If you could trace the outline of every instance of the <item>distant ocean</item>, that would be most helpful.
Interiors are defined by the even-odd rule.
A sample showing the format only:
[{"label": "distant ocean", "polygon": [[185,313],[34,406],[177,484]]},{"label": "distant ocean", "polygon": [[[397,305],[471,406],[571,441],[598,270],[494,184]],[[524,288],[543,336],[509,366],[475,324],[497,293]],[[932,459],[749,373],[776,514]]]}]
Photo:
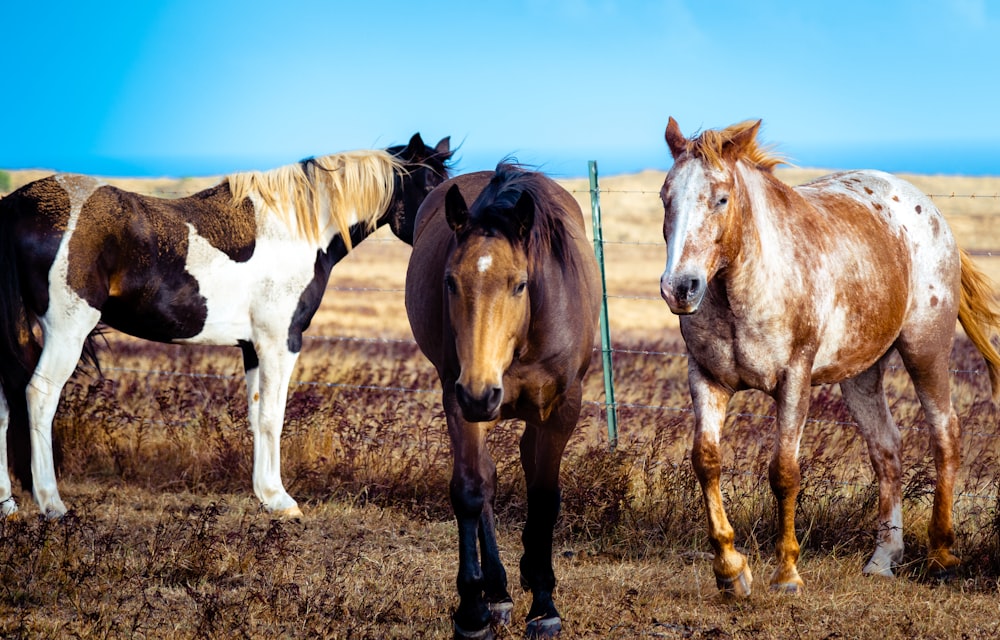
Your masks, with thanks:
[{"label": "distant ocean", "polygon": [[[779,145],[774,149],[798,167],[836,170],[861,168],[903,173],[980,176],[1000,176],[1000,143],[926,143],[903,144],[860,147],[816,147]],[[672,164],[665,144],[661,147],[578,150],[511,149],[490,152],[463,147],[456,151],[456,171],[463,172],[492,169],[500,159],[510,158],[558,177],[571,178],[588,176],[588,160],[597,160],[599,174],[604,176],[634,173],[648,169],[666,171]],[[295,162],[300,158],[270,157],[112,158],[91,157],[81,158],[47,158],[43,163],[15,166],[0,154],[0,169],[40,168],[107,176],[136,177],[191,177],[220,175],[237,171],[263,170]]]},{"label": "distant ocean", "polygon": [[[787,158],[791,164],[803,168],[819,168],[832,170],[853,169],[877,169],[894,173],[902,173],[977,176],[1000,176],[1000,143],[967,145],[947,144],[915,144],[863,147],[808,147],[776,146],[775,151]],[[597,160],[599,174],[603,176],[636,173],[646,169],[667,171],[672,162],[665,144],[660,150],[640,149],[629,152],[618,149],[567,152],[563,151],[545,152],[530,150],[510,153],[518,160],[562,177],[585,177],[588,173],[588,160]],[[459,150],[459,170],[491,169],[504,154],[472,154]]]}]

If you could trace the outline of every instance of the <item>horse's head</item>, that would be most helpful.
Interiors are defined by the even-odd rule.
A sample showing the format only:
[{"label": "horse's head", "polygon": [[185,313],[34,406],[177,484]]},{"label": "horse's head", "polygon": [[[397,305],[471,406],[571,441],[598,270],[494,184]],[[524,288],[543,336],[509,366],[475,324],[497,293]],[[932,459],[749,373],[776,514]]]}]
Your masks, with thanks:
[{"label": "horse's head", "polygon": [[780,162],[761,153],[755,144],[760,121],[745,122],[720,131],[706,131],[694,139],[685,138],[675,120],[671,116],[664,136],[675,161],[660,192],[665,212],[663,230],[667,251],[666,267],[661,279],[661,294],[674,314],[691,314],[698,310],[713,276],[734,257],[734,227],[740,224],[740,193],[737,188],[737,163],[758,157],[774,164]]},{"label": "horse's head", "polygon": [[403,162],[403,170],[396,175],[393,203],[387,213],[388,221],[394,234],[408,244],[412,245],[414,226],[417,210],[429,192],[448,178],[449,164],[452,153],[450,149],[450,137],[445,137],[432,148],[425,145],[418,132],[411,137],[409,144],[390,147],[386,150]]},{"label": "horse's head", "polygon": [[460,372],[455,388],[458,403],[466,420],[473,422],[491,421],[497,419],[504,397],[503,378],[527,332],[530,315],[528,282],[529,264],[527,245],[535,214],[535,202],[527,190],[515,195],[508,191],[495,198],[488,197],[490,189],[484,191],[469,210],[457,184],[446,193],[445,206],[446,220],[456,236],[456,246],[446,262],[444,284],[447,297],[448,316],[454,336]]}]

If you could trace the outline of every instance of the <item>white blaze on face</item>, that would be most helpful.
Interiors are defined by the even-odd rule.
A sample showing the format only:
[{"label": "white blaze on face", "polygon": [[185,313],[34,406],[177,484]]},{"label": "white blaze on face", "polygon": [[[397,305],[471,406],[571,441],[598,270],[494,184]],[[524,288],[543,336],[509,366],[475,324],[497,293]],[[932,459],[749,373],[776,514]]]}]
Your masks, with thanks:
[{"label": "white blaze on face", "polygon": [[673,210],[666,214],[673,216],[672,232],[667,241],[667,262],[664,275],[671,276],[676,271],[695,215],[704,216],[698,205],[704,200],[703,194],[710,188],[704,171],[698,164],[692,162],[679,167],[672,179],[672,183],[675,187],[673,195]]},{"label": "white blaze on face", "polygon": [[487,254],[480,257],[477,262],[477,268],[479,273],[484,273],[491,267],[493,260],[492,255]]}]

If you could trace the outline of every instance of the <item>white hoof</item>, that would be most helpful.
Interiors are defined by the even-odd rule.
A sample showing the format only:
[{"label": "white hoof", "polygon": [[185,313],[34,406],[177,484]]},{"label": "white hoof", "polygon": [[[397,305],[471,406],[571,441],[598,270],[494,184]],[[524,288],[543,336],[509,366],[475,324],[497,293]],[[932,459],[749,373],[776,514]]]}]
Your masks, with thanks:
[{"label": "white hoof", "polygon": [[295,505],[282,509],[270,510],[271,515],[283,519],[288,520],[303,519],[303,513],[297,505]]},{"label": "white hoof", "polygon": [[893,567],[893,562],[890,556],[876,553],[871,558],[863,569],[863,574],[883,577],[888,578],[894,578]]},{"label": "white hoof", "polygon": [[0,502],[0,517],[4,518],[12,516],[18,512],[18,507],[14,498],[11,496]]},{"label": "white hoof", "polygon": [[58,498],[46,505],[40,504],[40,508],[46,519],[51,520],[57,520],[62,518],[66,514],[68,510],[62,501]]},{"label": "white hoof", "polygon": [[45,509],[44,514],[46,519],[52,521],[58,520],[62,518],[67,512],[65,508],[62,509],[50,507],[50,508]]}]

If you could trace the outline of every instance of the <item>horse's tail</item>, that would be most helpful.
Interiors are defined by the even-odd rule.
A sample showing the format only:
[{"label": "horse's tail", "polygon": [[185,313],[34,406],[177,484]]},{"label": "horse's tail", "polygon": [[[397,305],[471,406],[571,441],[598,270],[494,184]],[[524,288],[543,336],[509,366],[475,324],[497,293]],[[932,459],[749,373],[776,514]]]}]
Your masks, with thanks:
[{"label": "horse's tail", "polygon": [[[0,443],[8,448],[8,459],[12,464],[15,475],[25,489],[30,490],[32,483],[30,467],[30,438],[26,392],[27,386],[41,350],[31,329],[31,316],[23,300],[15,245],[16,235],[12,227],[16,213],[9,204],[12,199],[4,198],[0,203],[0,384],[10,412],[7,443]],[[7,469],[0,469],[5,474]]]},{"label": "horse's tail", "polygon": [[961,292],[958,319],[966,334],[985,359],[989,375],[994,403],[1000,402],[1000,354],[990,340],[993,331],[1000,330],[1000,313],[996,306],[993,287],[986,275],[975,266],[972,259],[964,250],[960,250],[961,264]]}]

